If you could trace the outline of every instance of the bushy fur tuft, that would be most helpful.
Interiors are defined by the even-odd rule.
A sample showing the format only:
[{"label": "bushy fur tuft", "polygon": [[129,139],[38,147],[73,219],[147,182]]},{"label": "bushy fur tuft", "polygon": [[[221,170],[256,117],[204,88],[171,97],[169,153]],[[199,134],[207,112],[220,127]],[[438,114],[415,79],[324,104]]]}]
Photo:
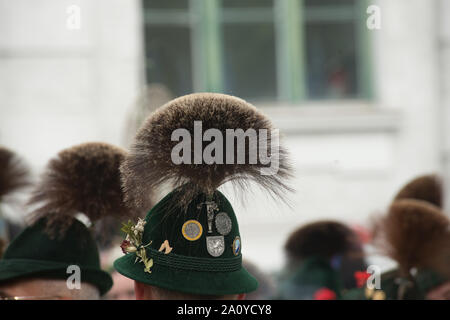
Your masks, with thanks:
[{"label": "bushy fur tuft", "polygon": [[403,188],[399,191],[394,200],[405,199],[414,199],[426,201],[435,205],[441,208],[443,204],[442,185],[442,181],[437,175],[431,174],[427,175],[420,176],[407,183]]},{"label": "bushy fur tuft", "polygon": [[329,221],[325,220],[307,224],[292,232],[285,244],[286,253],[292,258],[296,260],[302,260],[310,257],[317,256],[329,259],[336,254],[344,255],[359,248],[358,238],[354,231],[342,223],[335,221]]},{"label": "bushy fur tuft", "polygon": [[5,148],[0,146],[0,200],[6,195],[28,185],[29,183],[29,171],[20,158],[11,151]]},{"label": "bushy fur tuft", "polygon": [[75,216],[80,213],[84,214],[94,223],[104,217],[120,217],[133,215],[123,202],[124,198],[121,188],[119,167],[126,154],[124,150],[105,143],[86,143],[63,150],[53,159],[49,163],[40,183],[36,188],[29,203],[40,205],[32,214],[33,221],[43,217],[47,217],[48,230],[50,234],[61,234],[70,226]]},{"label": "bushy fur tuft", "polygon": [[379,221],[379,225],[376,239],[376,244],[387,255],[398,262],[400,270],[404,276],[409,276],[409,273],[412,268],[429,268],[436,271],[440,271],[443,267],[448,269],[449,256],[450,250],[450,225],[449,220],[442,212],[439,208],[427,202],[421,200],[407,199],[404,199],[393,202],[387,215]]},{"label": "bushy fur tuft", "polygon": [[[181,97],[171,101],[159,109],[149,117],[137,135],[132,150],[121,167],[123,185],[127,203],[134,207],[149,209],[149,195],[160,183],[171,182],[173,188],[188,183],[182,203],[186,204],[199,192],[210,194],[221,185],[226,182],[231,181],[236,187],[247,188],[249,182],[255,182],[275,195],[282,198],[290,188],[285,184],[284,179],[290,176],[291,167],[288,163],[286,150],[279,146],[279,171],[273,175],[261,175],[260,169],[269,166],[262,164],[258,156],[257,164],[248,164],[250,151],[254,151],[257,146],[253,145],[247,146],[245,150],[245,164],[225,164],[225,150],[223,156],[224,164],[186,164],[173,164],[171,157],[172,148],[180,142],[170,140],[175,129],[183,128],[188,130],[193,138],[194,128],[194,121],[202,121],[202,132],[214,128],[220,130],[224,139],[224,145],[226,138],[226,129],[239,129],[246,130],[252,128],[258,133],[258,129],[267,129],[267,146],[270,148],[272,126],[268,118],[247,102],[238,98],[222,94],[200,93]],[[195,158],[192,138],[191,159]],[[211,142],[203,143],[203,149]],[[277,150],[270,150],[274,155]],[[236,161],[236,145],[234,155]]]}]

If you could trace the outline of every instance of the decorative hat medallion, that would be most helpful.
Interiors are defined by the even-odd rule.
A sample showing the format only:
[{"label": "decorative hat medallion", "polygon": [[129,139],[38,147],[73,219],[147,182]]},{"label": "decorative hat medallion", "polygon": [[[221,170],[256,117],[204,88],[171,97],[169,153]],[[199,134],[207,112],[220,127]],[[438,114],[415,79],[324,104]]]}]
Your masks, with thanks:
[{"label": "decorative hat medallion", "polygon": [[234,240],[233,243],[232,248],[233,246],[233,253],[235,256],[239,255],[239,254],[241,250],[241,242],[240,237],[237,236]]},{"label": "decorative hat medallion", "polygon": [[185,239],[192,241],[198,240],[201,236],[203,232],[203,229],[201,224],[196,220],[188,220],[183,224],[182,229],[182,233]]},{"label": "decorative hat medallion", "polygon": [[232,223],[230,218],[225,212],[221,212],[216,215],[215,220],[216,230],[217,228],[218,233],[224,236],[230,233],[232,228]]},{"label": "decorative hat medallion", "polygon": [[210,237],[206,237],[207,250],[210,255],[214,257],[218,257],[222,255],[224,251],[225,247],[225,243],[224,238],[223,236],[208,236]]}]

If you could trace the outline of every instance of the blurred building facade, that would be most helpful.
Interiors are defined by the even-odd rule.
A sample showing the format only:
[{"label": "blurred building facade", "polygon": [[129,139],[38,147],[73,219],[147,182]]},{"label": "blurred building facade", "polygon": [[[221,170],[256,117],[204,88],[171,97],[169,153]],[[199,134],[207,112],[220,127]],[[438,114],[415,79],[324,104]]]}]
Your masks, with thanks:
[{"label": "blurred building facade", "polygon": [[[278,268],[283,262],[282,246],[289,232],[301,223],[320,218],[333,218],[364,225],[370,215],[385,208],[400,185],[415,175],[427,172],[449,173],[449,137],[450,75],[450,3],[444,0],[384,0],[370,1],[340,0],[211,0],[207,1],[119,0],[0,0],[0,143],[15,150],[27,158],[37,173],[51,156],[63,148],[86,141],[102,141],[125,145],[127,117],[147,84],[163,85],[173,96],[202,91],[224,92],[245,98],[267,113],[284,135],[293,157],[297,176],[292,186],[298,191],[292,197],[292,208],[274,205],[257,192],[247,197],[245,205],[236,205],[244,241],[243,249],[248,258],[267,270]],[[377,5],[381,12],[380,29],[367,30],[368,5]]]}]

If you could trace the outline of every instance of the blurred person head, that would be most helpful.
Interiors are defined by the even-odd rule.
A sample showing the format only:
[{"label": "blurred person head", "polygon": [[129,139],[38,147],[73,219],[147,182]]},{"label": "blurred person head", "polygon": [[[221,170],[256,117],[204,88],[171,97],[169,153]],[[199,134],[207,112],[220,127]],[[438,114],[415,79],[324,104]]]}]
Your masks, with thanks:
[{"label": "blurred person head", "polygon": [[63,235],[56,238],[51,237],[46,230],[47,222],[46,218],[42,218],[25,229],[10,244],[0,262],[0,286],[1,298],[28,299],[66,299],[79,298],[83,299],[96,298],[105,293],[112,285],[112,281],[109,275],[100,269],[98,252],[95,242],[86,226],[78,220],[72,222]]},{"label": "blurred person head", "polygon": [[335,221],[318,221],[300,227],[290,234],[285,244],[285,251],[290,262],[294,264],[299,263],[310,257],[314,256],[321,257],[327,260],[331,260],[336,256],[348,255],[361,257],[363,253],[362,246],[356,233],[350,228],[342,223]]},{"label": "blurred person head", "polygon": [[[118,272],[135,281],[136,299],[243,299],[246,294],[257,290],[258,282],[242,264],[242,241],[236,216],[231,203],[218,189],[225,182],[232,181],[241,193],[246,193],[250,180],[276,195],[283,196],[288,189],[283,180],[291,175],[284,150],[280,148],[279,170],[271,175],[262,175],[260,170],[268,167],[259,160],[254,163],[226,163],[224,151],[216,154],[223,156],[213,163],[192,164],[188,161],[179,163],[173,162],[173,151],[180,143],[172,139],[173,133],[183,130],[189,134],[196,131],[195,121],[202,123],[202,130],[218,133],[225,137],[228,129],[254,130],[258,137],[263,128],[271,137],[271,122],[253,106],[238,98],[221,94],[202,93],[184,96],[171,101],[151,115],[137,134],[132,150],[121,167],[122,178],[127,204],[150,211],[144,220],[140,219],[135,223],[130,222],[121,229],[128,235],[121,245],[125,255],[115,261],[114,266]],[[171,191],[150,210],[148,196],[165,181],[171,182]],[[251,145],[243,148],[247,159]]]},{"label": "blurred person head", "polygon": [[450,281],[447,281],[442,284],[430,289],[426,294],[425,298],[428,300],[450,300]]},{"label": "blurred person head", "polygon": [[19,300],[23,299],[56,300],[97,300],[100,296],[99,289],[95,286],[86,282],[81,284],[80,289],[69,289],[67,285],[66,280],[62,279],[44,278],[31,278],[33,277],[16,280],[14,280],[0,284],[0,299],[10,299]]},{"label": "blurred person head", "polygon": [[246,259],[244,259],[243,262],[244,267],[255,277],[259,284],[257,290],[247,294],[246,296],[246,300],[265,300],[270,299],[274,297],[276,293],[276,286],[272,277],[268,274],[263,271],[259,268],[253,263]]},{"label": "blurred person head", "polygon": [[[398,258],[392,256],[394,248],[398,247],[397,252],[413,250],[420,250],[421,244],[427,237],[427,231],[423,227],[440,215],[432,214],[443,207],[443,189],[442,180],[437,174],[426,174],[417,177],[406,183],[397,193],[386,216],[378,219],[372,229],[373,243],[377,249],[397,262]],[[429,296],[435,298],[445,293],[446,283],[440,285],[442,278],[428,268],[427,272],[423,267],[419,274],[416,273],[417,269],[413,267],[408,271],[401,271],[402,267],[400,263],[398,268],[384,272],[381,276],[381,289],[377,290],[367,289],[366,285],[359,289],[349,291],[346,295],[345,299],[406,299],[414,297],[424,299],[428,297],[427,291],[431,292]],[[414,229],[413,233],[422,238],[408,237],[407,233],[402,233],[407,224]],[[408,280],[409,276],[403,276],[411,272],[415,274],[417,285],[412,285],[413,281]],[[397,221],[394,225],[398,232],[391,228],[386,221],[392,220],[397,215]],[[423,260],[434,259],[432,254]],[[402,248],[404,243],[409,243],[406,248]],[[422,286],[421,293],[416,290]],[[417,244],[413,243],[415,238]],[[423,289],[424,285],[428,289]]]},{"label": "blurred person head", "polygon": [[288,262],[285,276],[280,285],[280,292],[281,298],[292,299],[336,299],[340,297],[343,290],[356,286],[355,273],[360,272],[365,272],[366,266],[363,249],[358,236],[353,230],[340,222],[332,221],[318,221],[303,226],[294,231],[288,238],[285,245],[285,250]]},{"label": "blurred person head", "polygon": [[381,252],[397,262],[398,266],[394,272],[390,272],[388,277],[384,277],[384,284],[390,290],[384,290],[389,299],[426,299],[428,295],[435,297],[444,292],[442,298],[449,293],[445,290],[450,279],[450,270],[449,266],[450,260],[450,221],[440,208],[426,201],[411,199],[402,199],[393,202],[387,214],[380,219],[377,236],[375,243]]},{"label": "blurred person head", "polygon": [[347,299],[366,299],[370,300],[377,299],[400,300],[449,299],[450,279],[450,271],[449,267],[450,259],[450,221],[440,208],[426,201],[413,199],[400,199],[393,202],[386,214],[379,219],[376,227],[377,231],[373,242],[377,249],[383,254],[394,260],[397,264],[397,268],[384,272],[380,277],[380,286],[376,288],[370,288],[366,285],[362,288],[349,293]]},{"label": "blurred person head", "polygon": [[106,296],[106,299],[111,300],[134,300],[135,298],[134,281],[122,275],[115,271],[114,270],[111,274],[113,281],[113,286]]},{"label": "blurred person head", "polygon": [[119,166],[125,156],[125,151],[105,143],[87,143],[63,150],[49,163],[40,182],[36,187],[30,201],[35,208],[31,215],[31,224],[20,233],[10,244],[0,262],[0,290],[8,297],[31,299],[43,299],[56,296],[62,298],[97,298],[107,292],[112,286],[111,276],[101,269],[98,249],[91,229],[79,219],[89,220],[89,223],[94,224],[106,216],[131,215],[123,202],[123,196],[120,183]]},{"label": "blurred person head", "polygon": [[157,286],[153,286],[149,285],[136,281],[135,282],[135,295],[137,300],[243,300],[246,295],[245,293],[235,294],[220,294],[216,295],[210,294],[195,294],[165,289]]}]

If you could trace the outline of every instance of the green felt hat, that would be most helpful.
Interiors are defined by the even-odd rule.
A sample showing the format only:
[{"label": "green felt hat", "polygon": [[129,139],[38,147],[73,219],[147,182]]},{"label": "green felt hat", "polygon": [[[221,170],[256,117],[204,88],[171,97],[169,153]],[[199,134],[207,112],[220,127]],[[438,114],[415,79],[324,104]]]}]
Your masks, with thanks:
[{"label": "green felt hat", "polygon": [[339,299],[343,288],[343,284],[338,271],[332,268],[331,263],[322,257],[316,257],[318,256],[305,259],[298,268],[280,282],[280,299],[323,299],[317,296],[326,291],[332,295],[334,299]]},{"label": "green felt hat", "polygon": [[89,231],[83,223],[75,220],[64,234],[63,237],[55,238],[51,238],[46,231],[46,218],[41,219],[21,232],[9,245],[3,257],[0,261],[0,283],[18,279],[38,277],[39,278],[62,279],[67,279],[70,274],[66,273],[69,265],[77,265],[81,271],[81,281],[93,284],[99,289],[101,295],[105,294],[112,286],[113,282],[111,277],[108,273],[101,270],[100,265],[99,255],[96,244]]},{"label": "green felt hat", "polygon": [[[61,279],[66,279],[71,275],[67,273],[67,266],[76,265],[81,269],[81,281],[90,283],[98,287],[100,294],[106,293],[112,286],[112,280],[108,273],[101,270],[97,245],[90,230],[76,218],[82,212],[94,227],[105,218],[117,218],[123,215],[132,216],[132,212],[124,206],[120,180],[119,167],[125,156],[125,151],[109,144],[94,142],[77,145],[63,150],[50,160],[40,181],[36,186],[28,203],[36,206],[30,217],[33,223],[11,242],[0,262],[0,282],[31,277]],[[101,228],[92,228],[101,233]]]},{"label": "green felt hat", "polygon": [[[231,205],[218,188],[228,182],[242,195],[255,186],[260,187],[272,195],[282,199],[291,189],[285,183],[285,178],[291,177],[291,169],[286,150],[274,140],[279,137],[268,118],[244,100],[224,94],[197,93],[174,99],[150,115],[137,134],[132,147],[121,167],[122,184],[127,205],[148,213],[144,221],[139,221],[135,227],[130,223],[123,227],[128,236],[122,247],[129,253],[115,261],[114,267],[122,274],[139,282],[174,291],[202,295],[224,295],[251,292],[257,288],[257,281],[242,266],[241,241],[237,219]],[[174,190],[152,208],[150,204],[152,193],[160,188],[162,183]],[[263,152],[268,152],[277,163],[264,161]],[[268,170],[272,164],[276,164],[276,170]]]},{"label": "green felt hat", "polygon": [[449,231],[450,221],[439,207],[427,201],[409,198],[402,199],[400,198],[392,203],[386,216],[381,219],[378,225],[377,240],[375,244],[391,258],[397,262],[397,269],[381,274],[381,288],[371,289],[364,287],[346,295],[350,299],[372,299],[381,297],[391,300],[408,300],[425,299],[428,292],[448,280],[448,274],[445,276],[446,262],[449,256],[448,243],[450,236]]},{"label": "green felt hat", "polygon": [[429,291],[447,281],[445,277],[434,271],[429,269],[424,269],[418,270],[415,274],[408,278],[402,277],[398,269],[393,269],[382,274],[381,277],[380,288],[368,289],[366,284],[362,288],[352,289],[345,293],[343,298],[346,300],[372,300],[376,299],[389,300],[424,300]]},{"label": "green felt hat", "polygon": [[352,289],[344,292],[342,299],[345,300],[396,300],[398,291],[398,284],[396,279],[398,278],[398,269],[394,269],[381,274],[380,283],[380,287],[378,288],[369,289],[366,282],[361,287]]},{"label": "green felt hat", "polygon": [[[179,190],[175,190],[162,199],[146,216],[142,240],[142,245],[151,244],[145,248],[147,259],[154,259],[150,272],[146,272],[144,264],[136,260],[136,252],[128,253],[114,262],[114,266],[119,273],[134,280],[147,284],[179,292],[203,295],[224,295],[250,292],[256,290],[258,284],[255,278],[249,274],[242,264],[241,241],[238,223],[231,205],[223,194],[216,190],[212,200],[218,207],[213,213],[214,217],[208,221],[207,206],[207,196],[199,195],[189,205],[186,210],[174,205]],[[159,250],[166,240],[172,249],[168,254]]]}]

